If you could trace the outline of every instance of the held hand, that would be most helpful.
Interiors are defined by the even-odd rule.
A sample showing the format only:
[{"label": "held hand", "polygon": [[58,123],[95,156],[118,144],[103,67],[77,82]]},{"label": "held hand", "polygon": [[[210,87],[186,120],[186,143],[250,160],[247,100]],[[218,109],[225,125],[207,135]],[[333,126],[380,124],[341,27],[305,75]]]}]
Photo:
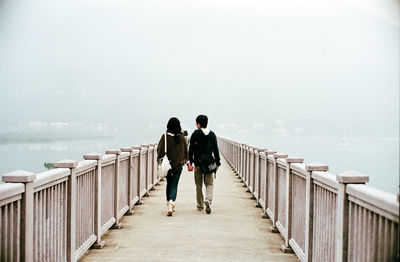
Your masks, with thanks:
[{"label": "held hand", "polygon": [[194,169],[194,167],[189,163],[188,162],[187,167],[189,172],[193,171]]}]

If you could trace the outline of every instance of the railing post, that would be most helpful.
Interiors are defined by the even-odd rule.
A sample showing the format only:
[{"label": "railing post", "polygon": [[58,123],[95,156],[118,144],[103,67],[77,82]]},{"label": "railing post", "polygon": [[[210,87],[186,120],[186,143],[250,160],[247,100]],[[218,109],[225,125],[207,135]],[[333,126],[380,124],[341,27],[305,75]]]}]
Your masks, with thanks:
[{"label": "railing post", "polygon": [[292,179],[291,164],[294,163],[303,163],[304,159],[303,158],[295,157],[290,157],[286,159],[286,192],[286,204],[285,202],[286,216],[285,218],[286,222],[286,228],[287,230],[285,238],[284,236],[285,241],[284,245],[281,246],[281,250],[285,253],[292,253],[294,252],[292,248],[291,248],[289,244],[289,240],[291,239],[292,229]]},{"label": "railing post", "polygon": [[136,145],[132,147],[134,150],[138,150],[139,151],[138,162],[138,180],[137,184],[138,200],[136,204],[137,205],[141,205],[143,204],[141,192],[141,175],[142,169],[141,165],[142,159],[142,147],[138,145]]},{"label": "railing post", "polygon": [[95,243],[93,244],[91,248],[98,249],[100,249],[104,247],[105,243],[106,242],[101,240],[102,234],[102,229],[101,231],[102,223],[101,225],[102,199],[102,162],[101,164],[102,155],[100,154],[95,153],[91,153],[83,156],[83,159],[88,160],[96,160],[97,162],[97,166],[95,172],[95,192],[94,219],[94,234],[95,234],[97,238]]},{"label": "railing post", "polygon": [[273,155],[278,152],[274,151],[276,150],[266,150],[265,152],[266,156],[265,161],[266,161],[265,166],[265,174],[266,172],[265,179],[265,189],[264,187],[265,193],[265,206],[264,208],[262,217],[265,219],[270,219],[270,218],[267,212],[268,204],[269,200],[268,191],[268,180],[269,176],[274,175],[268,173],[268,155]]},{"label": "railing post", "polygon": [[279,158],[287,158],[288,156],[287,154],[279,153],[275,153],[274,155],[273,153],[274,159],[274,169],[273,173],[274,179],[273,178],[274,184],[274,197],[273,212],[272,225],[270,228],[270,229],[272,233],[279,233],[279,231],[276,226],[276,223],[278,219],[278,194],[280,193],[278,190],[279,186],[277,182],[278,182],[278,163],[277,163]]},{"label": "railing post", "polygon": [[310,262],[312,261],[313,235],[313,210],[314,202],[313,204],[314,198],[314,185],[312,177],[312,171],[328,171],[328,166],[316,163],[317,164],[311,164],[304,166],[307,172],[306,183],[306,205],[305,216],[306,214],[305,221],[305,261]]},{"label": "railing post", "polygon": [[248,169],[248,173],[247,192],[251,194],[251,199],[255,199],[253,194],[254,192],[254,148],[251,146],[249,146],[248,149],[248,165],[249,165]]},{"label": "railing post", "polygon": [[120,150],[114,149],[110,149],[105,151],[106,154],[115,154],[116,156],[115,162],[114,181],[114,212],[115,222],[111,229],[121,229],[122,225],[119,221],[119,191],[120,189],[119,184],[119,180],[120,160]]},{"label": "railing post", "polygon": [[129,157],[128,176],[128,184],[127,201],[129,209],[125,214],[126,216],[133,215],[134,213],[130,201],[131,203],[131,197],[133,190],[132,185],[133,177],[132,179],[133,173],[133,148],[129,147],[123,147],[122,149],[121,147],[121,152],[129,152]]},{"label": "railing post", "polygon": [[156,175],[157,169],[157,143],[154,143],[150,145],[153,147],[153,153],[152,170],[152,175],[153,185],[153,189],[155,189],[155,187],[158,183]]},{"label": "railing post", "polygon": [[256,201],[257,199],[256,206],[257,208],[261,208],[260,200],[261,196],[261,182],[262,184],[261,177],[261,162],[262,160],[260,154],[261,152],[265,152],[266,150],[267,149],[259,148],[257,150],[257,156],[258,168],[257,185],[257,192]]},{"label": "railing post", "polygon": [[76,239],[76,206],[77,199],[76,192],[77,188],[76,169],[78,162],[73,160],[63,160],[58,162],[54,163],[54,168],[69,168],[70,172],[67,195],[67,200],[68,198],[67,205],[67,261],[72,262],[70,261],[75,261]]},{"label": "railing post", "polygon": [[34,215],[34,180],[36,179],[36,175],[33,173],[21,170],[13,171],[2,176],[2,181],[10,183],[23,183],[25,187],[25,191],[22,198],[21,215],[21,227],[20,238],[21,242],[20,245],[21,261],[29,262],[34,261],[33,245],[34,227],[33,223]]},{"label": "railing post", "polygon": [[[154,146],[153,144],[149,144],[148,151],[149,149],[148,157],[149,161],[149,176],[151,187],[152,188],[149,188],[150,191],[155,190],[155,186],[154,171]],[[150,152],[152,157],[150,159]],[[152,161],[149,160],[151,159]]]},{"label": "railing post", "polygon": [[346,191],[347,184],[364,184],[369,181],[369,177],[365,175],[355,171],[349,171],[336,175],[336,179],[339,183],[337,198],[336,221],[336,262],[348,262],[348,230],[349,216],[348,197]]},{"label": "railing post", "polygon": [[146,153],[145,164],[146,166],[145,171],[146,169],[145,178],[145,192],[144,197],[148,197],[150,196],[149,187],[149,156],[150,150],[149,145],[141,145],[142,149],[145,149]]}]

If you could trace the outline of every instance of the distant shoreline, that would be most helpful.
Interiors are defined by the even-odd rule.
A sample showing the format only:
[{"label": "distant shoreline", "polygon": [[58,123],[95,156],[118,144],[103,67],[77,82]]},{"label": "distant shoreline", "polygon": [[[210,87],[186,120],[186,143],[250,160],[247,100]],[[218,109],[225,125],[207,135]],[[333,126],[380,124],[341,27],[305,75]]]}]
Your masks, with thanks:
[{"label": "distant shoreline", "polygon": [[42,136],[27,134],[15,134],[11,135],[7,134],[0,134],[0,145],[14,144],[37,143],[47,143],[61,141],[72,140],[76,140],[99,139],[109,139],[114,137],[112,136],[64,136],[66,137],[60,136],[46,136],[40,135]]}]

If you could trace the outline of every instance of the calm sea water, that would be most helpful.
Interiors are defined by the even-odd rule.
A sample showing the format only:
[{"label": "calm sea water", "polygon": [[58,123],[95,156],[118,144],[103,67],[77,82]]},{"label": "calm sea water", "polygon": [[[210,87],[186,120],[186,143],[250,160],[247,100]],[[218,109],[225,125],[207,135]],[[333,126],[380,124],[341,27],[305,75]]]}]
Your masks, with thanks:
[{"label": "calm sea water", "polygon": [[[253,136],[246,141],[240,141],[253,145],[275,150],[286,153],[292,156],[299,156],[304,158],[306,163],[320,162],[328,165],[331,173],[340,173],[349,170],[355,170],[370,176],[369,185],[391,193],[398,193],[399,189],[399,138],[346,138],[347,145],[343,144],[341,138],[310,138],[288,137],[273,137]],[[0,175],[11,171],[19,169],[35,172],[45,171],[44,162],[53,162],[65,159],[81,160],[83,154],[91,152],[103,153],[106,149],[130,146],[142,143],[133,137],[121,137],[123,138],[103,139],[68,140],[46,143],[33,143],[0,145]],[[159,138],[154,138],[155,142]]]}]

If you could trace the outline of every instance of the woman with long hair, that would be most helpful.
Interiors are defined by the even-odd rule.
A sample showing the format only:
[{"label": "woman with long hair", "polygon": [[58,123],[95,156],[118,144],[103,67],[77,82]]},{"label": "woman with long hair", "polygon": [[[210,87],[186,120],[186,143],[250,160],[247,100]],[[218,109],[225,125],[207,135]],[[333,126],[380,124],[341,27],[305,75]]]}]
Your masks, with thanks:
[{"label": "woman with long hair", "polygon": [[[188,157],[187,143],[184,136],[181,131],[181,127],[180,122],[176,117],[173,117],[168,120],[166,135],[167,135],[167,156],[171,164],[171,168],[168,172],[166,179],[167,180],[166,193],[167,206],[168,210],[167,215],[171,217],[175,209],[175,204],[177,193],[178,184],[183,167],[187,163]],[[160,161],[164,157],[165,153],[165,143],[164,145],[165,137],[164,139],[165,134],[163,134],[159,142],[158,147],[158,152],[157,160]]]}]

